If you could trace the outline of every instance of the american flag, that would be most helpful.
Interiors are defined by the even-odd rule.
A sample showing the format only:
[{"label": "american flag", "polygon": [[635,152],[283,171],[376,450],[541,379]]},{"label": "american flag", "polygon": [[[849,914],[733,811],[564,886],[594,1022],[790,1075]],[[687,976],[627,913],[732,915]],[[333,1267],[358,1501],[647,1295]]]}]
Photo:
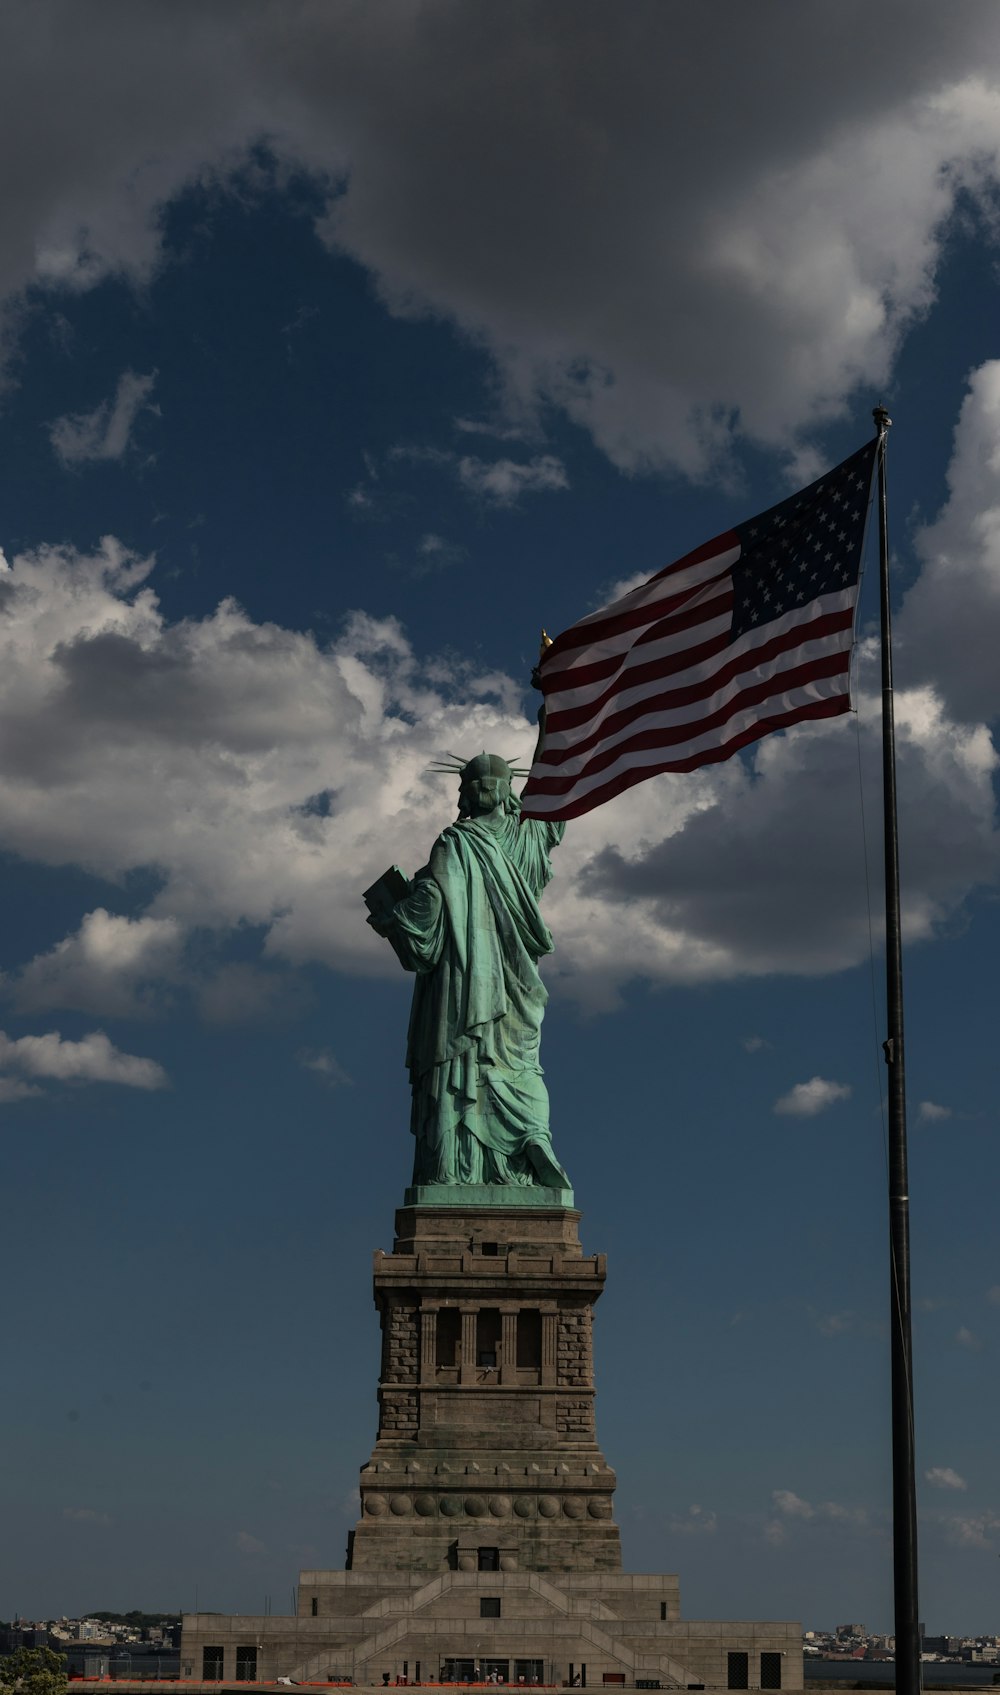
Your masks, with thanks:
[{"label": "american flag", "polygon": [[865,527],[878,438],[807,488],[689,553],[612,604],[572,625],[546,650],[539,669],[546,710],[544,739],[522,795],[522,814],[535,819],[564,820],[580,816],[644,779],[663,772],[686,772],[721,760],[776,729],[849,711],[848,676]]}]

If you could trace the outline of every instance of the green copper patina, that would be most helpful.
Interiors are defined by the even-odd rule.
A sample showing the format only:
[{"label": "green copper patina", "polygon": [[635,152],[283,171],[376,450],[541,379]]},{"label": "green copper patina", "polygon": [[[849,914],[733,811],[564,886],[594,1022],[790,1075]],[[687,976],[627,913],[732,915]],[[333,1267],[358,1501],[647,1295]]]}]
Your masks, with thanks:
[{"label": "green copper patina", "polygon": [[412,1089],[411,1128],[415,1138],[413,1186],[407,1193],[407,1203],[573,1205],[569,1179],[554,1154],[550,1135],[548,1097],[539,1060],[540,1028],[547,997],[537,963],[554,945],[537,903],[551,875],[549,851],[562,840],[565,824],[522,819],[506,760],[484,753],[460,768],[459,819],[436,839],[428,864],[409,882],[395,866],[366,895],[372,926],[389,941],[404,968],[416,975],[406,1054]]}]

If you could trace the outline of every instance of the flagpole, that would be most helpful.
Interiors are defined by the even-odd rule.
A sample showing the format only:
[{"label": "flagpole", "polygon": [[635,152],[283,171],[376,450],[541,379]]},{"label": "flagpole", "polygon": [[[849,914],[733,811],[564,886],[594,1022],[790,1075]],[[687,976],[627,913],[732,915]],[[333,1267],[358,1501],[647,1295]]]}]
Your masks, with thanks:
[{"label": "flagpole", "polygon": [[886,443],[891,420],[883,405],[872,411],[878,435],[877,451],[880,564],[882,724],[887,1000],[887,1038],[883,1047],[888,1069],[891,1381],[892,1433],[895,1668],[897,1695],[919,1695],[921,1680],[917,1568],[917,1539],[913,1402],[908,1193],[901,935],[886,480]]}]

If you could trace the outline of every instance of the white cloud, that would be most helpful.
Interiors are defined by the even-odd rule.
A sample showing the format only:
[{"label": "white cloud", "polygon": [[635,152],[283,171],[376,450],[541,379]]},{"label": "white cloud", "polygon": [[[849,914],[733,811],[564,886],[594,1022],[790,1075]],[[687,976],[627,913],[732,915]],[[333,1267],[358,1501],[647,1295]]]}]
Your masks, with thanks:
[{"label": "white cloud", "polygon": [[134,424],[139,412],[144,409],[159,412],[148,400],[155,383],[155,373],[141,375],[127,369],[119,379],[114,397],[102,403],[93,412],[60,417],[50,427],[50,441],[58,457],[67,465],[93,461],[121,459],[127,449]]},{"label": "white cloud", "polygon": [[[156,1005],[154,982],[177,991],[193,987],[181,954],[192,930],[223,936],[235,926],[259,926],[267,967],[317,960],[345,971],[392,973],[396,963],[365,925],[356,894],[393,859],[412,868],[453,813],[454,789],[426,769],[444,750],[492,746],[524,763],[536,734],[521,710],[522,689],[510,677],[415,652],[397,622],[354,614],[333,643],[249,618],[233,600],[209,616],[173,624],[164,618],[149,580],[151,566],[109,539],[93,554],[46,546],[0,567],[0,846],[46,864],[77,863],[112,880],[137,867],[155,867],[161,886],[146,912],[127,919],[98,908],[70,936],[5,982],[22,1007],[67,1006],[108,1015]],[[769,738],[744,762],[645,784],[571,826],[557,854],[545,910],[558,946],[546,973],[551,987],[601,1007],[629,979],[692,984],[779,971],[818,974],[867,958],[869,934],[856,806],[858,729],[847,719]],[[901,825],[907,844],[905,935],[913,943],[951,921],[970,889],[997,877],[993,785],[996,757],[985,726],[953,723],[931,688],[897,692]],[[255,977],[253,966],[226,968],[199,991],[208,1016],[232,1017],[238,1004],[277,1005],[278,976]],[[860,742],[867,783],[878,792],[878,703],[863,659]],[[818,1111],[848,1086],[815,1079],[784,1096],[783,1111]],[[1000,425],[998,421],[997,500],[1000,506]]]},{"label": "white cloud", "polygon": [[[664,974],[691,981],[776,971],[816,973],[840,970],[869,956],[869,922],[857,802],[859,744],[866,792],[873,802],[880,793],[880,715],[868,656],[862,655],[858,721],[849,717],[767,738],[756,749],[752,770],[735,760],[697,778],[658,778],[599,812],[613,815],[599,826],[618,839],[595,845],[585,870],[585,893],[607,912],[610,926],[641,902]],[[901,835],[907,846],[908,877],[904,898],[904,934],[910,943],[931,936],[974,884],[995,882],[998,866],[993,789],[996,754],[985,726],[954,724],[930,689],[896,692],[896,711]],[[663,942],[671,937],[678,957],[667,965]],[[687,816],[670,809],[686,804]]]},{"label": "white cloud", "polygon": [[868,1511],[862,1507],[847,1507],[832,1501],[814,1503],[787,1489],[773,1490],[771,1495],[772,1517],[765,1523],[763,1533],[766,1540],[776,1546],[784,1544],[794,1527],[803,1523],[834,1524],[863,1529],[869,1524]]},{"label": "white cloud", "polygon": [[433,532],[428,532],[422,536],[417,546],[417,562],[413,569],[414,576],[428,575],[461,563],[466,557],[466,549],[462,545],[448,541],[445,537]]},{"label": "white cloud", "polygon": [[770,1048],[771,1044],[761,1037],[756,1035],[747,1037],[742,1040],[742,1045],[745,1051],[749,1054],[753,1054]]},{"label": "white cloud", "polygon": [[308,985],[274,964],[266,968],[245,960],[219,963],[210,944],[196,949],[182,924],[174,917],[124,917],[99,908],[86,915],[77,931],[6,978],[2,986],[21,1016],[58,1008],[111,1017],[145,1018],[168,1010],[183,996],[191,998],[205,1021],[218,1024],[280,1022],[298,1017],[309,1000]]},{"label": "white cloud", "polygon": [[[526,441],[537,401],[559,403],[623,466],[677,463],[700,475],[741,430],[806,462],[801,432],[836,410],[857,379],[879,380],[908,324],[928,306],[955,195],[980,190],[997,166],[1000,15],[892,0],[886,29],[861,67],[853,57],[861,0],[836,17],[805,7],[771,36],[737,8],[722,45],[704,8],[675,17],[642,0],[591,52],[592,33],[537,5],[514,30],[480,10],[395,6],[389,31],[365,8],[314,8],[289,29],[279,10],[254,0],[237,11],[116,9],[113,31],[81,24],[66,0],[40,0],[15,22],[0,19],[0,136],[22,165],[0,237],[0,296],[34,286],[36,304],[118,273],[142,284],[161,260],[161,207],[188,182],[227,179],[257,136],[335,185],[321,236],[369,265],[393,311],[448,313],[496,358],[506,410],[490,429]],[[144,582],[146,567],[111,542],[94,558],[47,548],[1,575],[0,754],[3,844],[52,865],[76,859],[102,875],[157,864],[164,883],[149,914],[105,923],[147,948],[138,964],[96,958],[97,914],[13,981],[22,1006],[140,1007],[174,969],[163,926],[260,924],[270,956],[372,972],[395,968],[355,913],[355,886],[385,852],[419,863],[451,800],[421,773],[433,754],[468,737],[528,754],[533,740],[512,682],[417,659],[397,625],[357,617],[334,646],[251,620],[230,602],[204,620],[169,626]],[[666,983],[845,968],[867,955],[868,935],[855,816],[856,726],[847,722],[770,739],[746,766],[649,784],[569,830],[546,907],[559,944],[549,981],[599,1002],[629,975]],[[924,570],[898,618],[900,785],[907,852],[906,939],[930,937],[997,868],[992,787],[997,757],[983,721],[1000,708],[993,640],[1000,580],[1000,363],[975,372],[957,429],[948,503],[919,539]],[[154,379],[129,371],[103,406],[53,425],[55,445],[69,461],[120,456]],[[559,460],[440,456],[494,501],[566,482]],[[862,660],[860,746],[871,793],[879,750],[870,653]],[[204,993],[218,1011],[271,985],[229,973]],[[711,62],[716,98],[708,127],[686,64]],[[760,73],[748,93],[743,67],[750,38]],[[0,1079],[8,1100],[34,1086],[13,1074]],[[322,816],[307,806],[321,792],[335,796]],[[371,501],[372,465],[355,499]],[[430,533],[420,558],[442,560]]]},{"label": "white cloud", "polygon": [[502,420],[480,420],[457,416],[453,420],[453,427],[462,434],[475,434],[486,435],[500,440],[517,441],[523,440],[534,432],[528,427]]},{"label": "white cloud", "polygon": [[[540,394],[564,406],[620,464],[674,460],[696,471],[724,447],[734,426],[769,440],[788,440],[800,419],[831,414],[853,382],[884,377],[904,327],[931,301],[943,219],[960,184],[974,184],[995,159],[997,119],[992,91],[970,77],[984,63],[985,27],[945,46],[926,9],[908,19],[916,38],[904,65],[877,55],[879,74],[820,76],[819,67],[842,62],[843,44],[815,10],[803,9],[779,39],[730,16],[722,49],[709,14],[693,9],[682,21],[642,5],[627,28],[600,31],[602,64],[589,52],[586,29],[571,39],[557,13],[531,8],[532,54],[526,56],[518,33],[460,29],[452,50],[489,66],[458,95],[442,87],[430,29],[405,31],[408,87],[400,90],[396,64],[380,58],[381,85],[403,98],[392,139],[359,113],[368,148],[362,169],[330,213],[331,238],[378,271],[385,294],[403,311],[442,307],[491,346],[518,400]],[[438,120],[403,161],[397,137],[424,118],[433,88]],[[706,126],[691,65],[712,64],[714,122]],[[460,255],[451,229],[457,204],[467,210]],[[756,67],[751,94],[743,72],[748,52]]]},{"label": "white cloud", "polygon": [[953,1117],[952,1109],[929,1100],[920,1101],[918,1108],[918,1117],[920,1121],[929,1123],[945,1121]]},{"label": "white cloud", "polygon": [[968,1486],[966,1480],[950,1467],[932,1467],[925,1472],[925,1478],[934,1488],[962,1491],[966,1490]]},{"label": "white cloud", "polygon": [[134,1016],[154,1008],[157,985],[175,976],[183,940],[181,929],[175,918],[132,918],[112,914],[100,907],[87,914],[76,932],[24,966],[7,984],[18,1012],[25,1015],[58,1007],[107,1016]]},{"label": "white cloud", "polygon": [[63,1518],[77,1522],[105,1526],[109,1526],[112,1522],[111,1516],[104,1512],[96,1509],[83,1507],[76,1508],[64,1507],[63,1512]]},{"label": "white cloud", "polygon": [[330,1050],[325,1049],[302,1049],[298,1055],[298,1063],[305,1069],[310,1071],[321,1081],[331,1088],[353,1086],[353,1079]]},{"label": "white cloud", "polygon": [[988,1511],[980,1514],[954,1516],[948,1522],[949,1539],[961,1547],[969,1547],[977,1549],[992,1549],[995,1545],[991,1539],[991,1535],[1000,1529],[1000,1516]]},{"label": "white cloud", "polygon": [[266,1553],[266,1545],[246,1530],[240,1530],[235,1533],[234,1544],[237,1550],[246,1554],[256,1555]]},{"label": "white cloud", "polygon": [[790,1091],[775,1102],[774,1111],[779,1114],[810,1117],[814,1116],[839,1101],[848,1099],[852,1092],[850,1086],[816,1076],[806,1082],[795,1085]]},{"label": "white cloud", "polygon": [[6,1080],[6,1074],[13,1073],[14,1091],[6,1098],[15,1098],[28,1091],[16,1089],[24,1078],[51,1080],[67,1083],[109,1082],[146,1090],[155,1090],[167,1086],[167,1077],[162,1067],[154,1061],[122,1052],[114,1046],[103,1032],[96,1031],[77,1041],[63,1040],[58,1032],[26,1036],[13,1040],[0,1031],[0,1081]]},{"label": "white cloud", "polygon": [[36,1085],[28,1083],[21,1079],[0,1074],[0,1103],[18,1100],[40,1095],[44,1092]]},{"label": "white cloud", "polygon": [[772,1502],[775,1510],[783,1516],[797,1518],[810,1519],[815,1516],[816,1510],[813,1505],[790,1490],[780,1490],[772,1491]]},{"label": "white cloud", "polygon": [[515,504],[522,494],[563,490],[570,486],[561,460],[552,455],[541,455],[526,463],[505,458],[490,463],[471,456],[462,456],[457,463],[458,479],[468,491],[497,506],[510,506]]},{"label": "white cloud", "polygon": [[816,1321],[816,1326],[822,1335],[829,1337],[844,1335],[854,1330],[856,1323],[856,1316],[851,1310],[819,1316]]},{"label": "white cloud", "polygon": [[969,1351],[978,1352],[983,1349],[983,1342],[971,1329],[963,1325],[956,1331],[955,1342],[961,1347]]},{"label": "white cloud", "polygon": [[1000,714],[1000,676],[997,665],[995,633],[1000,622],[1000,361],[992,360],[973,372],[955,431],[954,449],[948,472],[948,499],[937,516],[914,537],[923,566],[919,579],[907,595],[897,621],[898,670],[907,681],[930,681],[949,712],[961,720],[991,719]]},{"label": "white cloud", "polygon": [[668,1530],[679,1534],[698,1536],[710,1536],[716,1533],[718,1526],[717,1514],[713,1511],[707,1511],[697,1504],[692,1504],[685,1514],[672,1515],[668,1521]]},{"label": "white cloud", "polygon": [[987,1300],[992,1304],[1000,1306],[1000,1285],[992,1285],[987,1293]]},{"label": "white cloud", "polygon": [[[449,316],[493,355],[515,420],[540,399],[562,405],[623,466],[676,462],[699,473],[738,431],[803,452],[798,435],[837,411],[855,383],[877,389],[909,324],[927,308],[957,195],[980,193],[995,171],[1000,125],[994,67],[1000,59],[1000,22],[993,7],[942,8],[926,0],[888,0],[884,26],[860,62],[853,47],[868,25],[862,0],[762,16],[757,8],[731,8],[721,36],[711,8],[673,9],[640,0],[610,21],[598,0],[568,10],[531,2],[516,15],[441,1],[362,8],[339,1],[295,12],[254,0],[235,8],[96,6],[83,26],[71,0],[40,0],[7,16],[0,45],[0,142],[20,166],[0,245],[0,296],[26,288],[82,290],[115,273],[146,281],[161,256],[163,204],[189,181],[225,177],[265,135],[284,164],[305,165],[331,193],[322,236],[368,266],[395,312]],[[712,67],[711,122],[703,103],[703,67]]]},{"label": "white cloud", "polygon": [[337,643],[321,649],[312,636],[253,622],[231,601],[204,620],[169,625],[145,581],[149,568],[110,541],[95,556],[44,548],[0,570],[0,839],[5,847],[48,864],[75,862],[113,879],[135,866],[155,867],[163,883],[148,912],[133,921],[91,914],[77,933],[23,972],[22,993],[76,1002],[138,982],[157,948],[169,963],[177,939],[195,925],[222,932],[245,921],[263,928],[271,961],[310,959],[366,971],[392,969],[365,920],[357,892],[383,870],[386,853],[418,865],[440,826],[454,816],[455,784],[426,775],[432,760],[450,747],[497,745],[523,761],[534,744],[533,730],[512,704],[519,692],[509,680],[441,664],[422,670],[397,624],[356,616]]}]

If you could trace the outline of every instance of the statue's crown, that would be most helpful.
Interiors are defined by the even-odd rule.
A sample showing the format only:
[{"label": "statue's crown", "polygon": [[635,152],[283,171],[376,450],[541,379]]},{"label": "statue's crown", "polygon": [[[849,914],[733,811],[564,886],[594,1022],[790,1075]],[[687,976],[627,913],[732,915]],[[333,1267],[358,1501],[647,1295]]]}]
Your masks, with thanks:
[{"label": "statue's crown", "polygon": [[484,752],[466,763],[460,774],[461,783],[470,782],[479,779],[497,779],[510,782],[514,773],[508,762],[500,756]]},{"label": "statue's crown", "polygon": [[470,760],[452,753],[446,759],[437,761],[430,767],[431,771],[457,775],[462,782],[485,778],[510,782],[514,779],[528,776],[528,769],[513,764],[500,756],[484,752]]}]

